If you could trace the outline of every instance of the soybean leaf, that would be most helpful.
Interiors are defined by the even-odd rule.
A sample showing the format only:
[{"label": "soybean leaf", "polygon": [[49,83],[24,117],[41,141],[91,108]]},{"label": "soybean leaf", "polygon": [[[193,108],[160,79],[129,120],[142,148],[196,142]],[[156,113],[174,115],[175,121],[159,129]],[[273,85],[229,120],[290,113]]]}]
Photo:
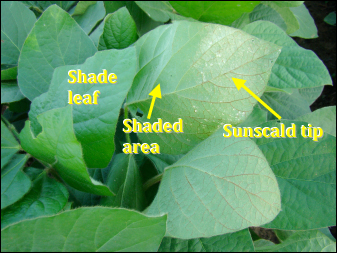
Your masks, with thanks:
[{"label": "soybean leaf", "polygon": [[10,81],[1,81],[1,103],[9,103],[21,100],[21,99],[25,98],[21,92],[16,80],[12,80]]},{"label": "soybean leaf", "polygon": [[66,204],[68,199],[69,195],[65,187],[54,179],[48,177],[44,171],[33,183],[33,185],[29,192],[20,200],[12,205],[1,211],[1,229],[9,225],[23,220],[30,219],[43,216],[52,215],[57,213],[61,211]]},{"label": "soybean leaf", "polygon": [[103,32],[99,40],[98,50],[113,49],[113,48],[118,49],[122,49],[128,47],[136,41],[138,37],[137,32],[137,28],[135,23],[131,16],[126,7],[123,7],[111,14],[108,14],[104,20],[104,27]]},{"label": "soybean leaf", "polygon": [[273,1],[274,3],[280,7],[296,7],[302,5],[304,1]]},{"label": "soybean leaf", "polygon": [[234,21],[231,25],[232,27],[236,28],[241,29],[250,23],[249,13],[243,13],[240,18]]},{"label": "soybean leaf", "polygon": [[165,233],[165,228],[166,216],[158,217],[148,217],[137,212],[123,209],[117,209],[98,207],[93,208],[81,208],[74,210],[67,211],[57,215],[20,222],[11,226],[7,227],[1,231],[1,252],[44,252],[48,251],[55,252],[115,252],[119,251],[126,252],[156,252]]},{"label": "soybean leaf", "polygon": [[336,238],[332,235],[330,230],[329,227],[324,228],[319,229],[317,229],[333,241],[336,242]]},{"label": "soybean leaf", "polygon": [[311,124],[316,127],[321,127],[324,131],[324,132],[336,137],[336,106],[329,106],[331,107],[327,107],[321,108],[311,113],[302,116],[297,119],[297,120],[307,122]]},{"label": "soybean leaf", "polygon": [[113,195],[108,188],[100,183],[90,178],[84,161],[82,157],[82,151],[80,143],[77,141],[73,131],[72,112],[70,104],[68,107],[55,109],[45,112],[37,116],[37,119],[42,127],[42,132],[35,137],[31,130],[31,122],[27,120],[25,127],[20,133],[20,137],[22,148],[36,158],[49,164],[56,169],[63,180],[73,187],[79,190],[100,195]]},{"label": "soybean leaf", "polygon": [[296,231],[290,230],[278,230],[276,229],[272,231],[276,232],[275,233],[277,237],[280,241],[281,242],[285,241],[288,238],[295,233],[296,233]]},{"label": "soybean leaf", "polygon": [[324,18],[324,20],[325,22],[330,25],[336,25],[336,13],[335,11],[330,13]]},{"label": "soybean leaf", "polygon": [[254,252],[254,248],[252,240],[248,229],[247,229],[233,233],[217,236],[209,238],[199,238],[195,239],[187,240],[165,237],[161,243],[158,252]]},{"label": "soybean leaf", "polygon": [[[139,133],[139,138],[145,143],[156,143],[160,145],[161,153],[168,154],[184,154],[201,141],[209,136],[224,123],[238,124],[246,119],[253,109],[257,101],[246,92],[238,91],[231,77],[249,79],[246,84],[253,92],[259,96],[263,93],[272,67],[280,51],[279,46],[260,40],[234,28],[218,25],[184,21],[177,21],[172,24],[159,27],[143,36],[135,43],[138,55],[139,69],[127,98],[127,104],[133,116],[140,122],[155,122],[159,117],[165,122],[177,122],[179,118],[183,119],[183,133],[153,133]],[[157,84],[161,84],[162,99],[157,99],[151,119],[146,119],[152,98],[149,94]],[[135,115],[138,109],[146,113],[141,117]]]},{"label": "soybean leaf", "polygon": [[283,18],[282,17],[276,10],[269,6],[262,4],[258,4],[254,9],[249,15],[250,21],[252,22],[260,20],[267,21],[271,22],[275,24],[279,27],[284,31],[288,30],[287,29],[287,25]]},{"label": "soybean leaf", "polygon": [[1,65],[1,81],[6,80],[16,80],[17,78],[17,66],[11,65]]},{"label": "soybean leaf", "polygon": [[112,13],[116,11],[120,8],[126,6],[126,1],[104,1],[104,5],[107,13]]},{"label": "soybean leaf", "polygon": [[127,155],[123,153],[115,156],[107,181],[107,185],[117,196],[107,198],[102,204],[114,207],[119,207],[128,208],[141,211],[145,208],[145,198],[144,194],[142,181],[140,175],[136,162],[133,155]]},{"label": "soybean leaf", "polygon": [[[75,7],[75,12],[72,16],[73,18],[81,27],[87,34],[89,34],[98,22],[104,18],[105,14],[105,10],[104,6],[103,1],[97,1],[97,2],[87,7],[87,8],[84,13],[80,14],[77,13]],[[83,1],[79,1],[78,5],[83,3]]]},{"label": "soybean leaf", "polygon": [[77,15],[81,15],[85,13],[88,8],[92,5],[96,4],[98,2],[96,1],[79,1],[76,6],[75,5],[74,12],[72,14],[73,16]]},{"label": "soybean leaf", "polygon": [[66,11],[68,11],[73,5],[76,1],[22,1],[24,4],[30,8],[36,9],[36,8],[40,10],[41,12],[45,10],[51,5],[55,4],[57,5]]},{"label": "soybean leaf", "polygon": [[260,248],[266,247],[269,246],[273,246],[274,244],[274,243],[268,240],[263,239],[259,239],[259,240],[253,242],[254,244],[254,249],[257,253],[258,252]]},{"label": "soybean leaf", "polygon": [[261,123],[263,123],[267,121],[267,113],[266,111],[261,109],[258,105],[256,105],[253,110],[253,111],[244,122],[241,123],[237,126],[242,126],[246,127],[257,126]]},{"label": "soybean leaf", "polygon": [[89,37],[90,37],[90,38],[93,42],[96,47],[98,47],[99,39],[103,32],[104,24],[103,20],[96,29],[91,33]]},{"label": "soybean leaf", "polygon": [[306,100],[309,104],[310,105],[312,105],[317,99],[321,94],[324,88],[324,86],[319,86],[321,87],[306,88],[298,89],[298,92],[299,96]]},{"label": "soybean leaf", "polygon": [[24,43],[26,38],[33,26],[36,20],[35,15],[25,6],[22,3],[13,1],[2,1],[1,4],[1,64],[12,64],[17,65],[21,49]]},{"label": "soybean leaf", "polygon": [[[296,138],[266,138],[254,139],[260,149],[266,157],[277,179],[280,188],[282,200],[282,210],[274,220],[262,227],[289,230],[300,230],[315,229],[329,226],[336,225],[336,138],[326,133],[318,142],[313,141],[312,138],[304,138],[301,134],[301,125],[308,126],[306,122],[281,120],[281,123],[285,124],[285,128],[289,127],[292,123],[296,124]],[[262,127],[278,127],[280,130],[280,124],[276,121],[269,121],[259,126]]]},{"label": "soybean leaf", "polygon": [[83,63],[86,59],[94,54],[97,50],[93,43],[90,39],[75,21],[71,18],[69,14],[54,4],[48,8],[41,16],[34,26],[27,38],[20,55],[18,71],[18,83],[22,92],[27,98],[31,100],[48,91],[54,70],[59,66]]},{"label": "soybean leaf", "polygon": [[254,8],[261,1],[235,1],[231,2],[225,1],[170,1],[170,3],[175,10],[180,14],[187,17],[191,17],[197,20],[205,22],[216,23],[224,25],[230,25],[234,21],[240,17],[244,13],[251,12]]},{"label": "soybean leaf", "polygon": [[171,5],[168,1],[136,1],[136,4],[152,19],[159,22],[167,22],[173,16],[174,10]]},{"label": "soybean leaf", "polygon": [[1,171],[1,209],[2,209],[14,203],[24,196],[29,190],[31,186],[31,182],[29,178],[22,170],[29,156],[22,154],[16,154],[9,163],[4,166]]},{"label": "soybean leaf", "polygon": [[26,167],[24,168],[24,172],[28,175],[31,180],[32,181],[33,181],[43,173],[44,167],[44,166],[41,168],[39,168],[31,166],[30,167]]},{"label": "soybean leaf", "polygon": [[185,156],[182,154],[178,155],[160,154],[148,154],[147,156],[152,162],[155,166],[158,172],[159,173],[165,172],[164,171],[164,169],[177,161],[182,157]]},{"label": "soybean leaf", "polygon": [[298,252],[336,252],[336,243],[330,239],[318,230],[313,230],[309,231],[300,231],[295,233],[283,242],[279,244],[268,246],[257,248],[256,251],[261,252],[289,252],[293,251]]},{"label": "soybean leaf", "polygon": [[[84,64],[75,66],[63,66],[56,69],[51,84],[49,91],[33,101],[29,115],[32,125],[34,134],[37,135],[41,129],[40,125],[36,120],[36,116],[50,109],[64,107],[68,105],[67,98],[68,90],[72,91],[73,95],[78,94],[82,95],[88,94],[92,97],[95,90],[101,91],[97,100],[98,105],[93,105],[81,103],[81,105],[74,104],[72,111],[75,135],[77,139],[82,145],[84,158],[86,165],[90,168],[103,168],[107,166],[112,157],[114,150],[114,136],[120,109],[133,80],[136,68],[136,55],[134,46],[123,50],[113,50],[97,52],[93,57],[87,59]],[[69,70],[76,70],[80,69],[84,74],[94,73],[97,75],[103,71],[102,68],[106,68],[107,75],[111,73],[115,73],[117,77],[117,83],[113,84],[109,83],[102,84],[97,81],[94,83],[69,84]]]},{"label": "soybean leaf", "polygon": [[301,6],[295,7],[290,8],[290,9],[295,16],[299,23],[300,28],[296,31],[295,32],[290,34],[291,35],[289,36],[298,37],[309,39],[316,38],[318,37],[317,30],[314,20],[311,16],[308,10],[303,3]]},{"label": "soybean leaf", "polygon": [[15,138],[12,133],[3,122],[2,120],[1,123],[1,170],[5,164],[6,165],[17,151],[19,151],[20,147],[19,143],[18,142]]},{"label": "soybean leaf", "polygon": [[152,215],[168,213],[166,236],[185,239],[201,237],[208,237],[238,231],[253,225],[258,226],[274,219],[280,210],[280,195],[276,179],[263,155],[256,145],[251,140],[244,138],[237,139],[233,137],[224,139],[222,129],[198,145],[178,161],[165,169],[156,197],[145,213]]}]

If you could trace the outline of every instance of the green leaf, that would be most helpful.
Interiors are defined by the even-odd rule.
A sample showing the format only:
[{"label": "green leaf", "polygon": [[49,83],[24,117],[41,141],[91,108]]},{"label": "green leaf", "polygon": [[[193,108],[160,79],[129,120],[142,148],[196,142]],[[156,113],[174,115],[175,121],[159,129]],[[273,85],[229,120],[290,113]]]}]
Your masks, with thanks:
[{"label": "green leaf", "polygon": [[315,127],[321,127],[324,131],[324,132],[336,137],[336,106],[329,106],[331,107],[327,107],[321,108],[311,113],[302,116],[297,119],[297,120],[307,122],[311,124]]},{"label": "green leaf", "polygon": [[31,180],[32,181],[33,181],[39,176],[40,176],[44,169],[44,165],[42,168],[38,168],[34,167],[30,166],[32,167],[26,167],[24,168],[24,172],[28,175]]},{"label": "green leaf", "polygon": [[[300,230],[315,229],[330,226],[336,224],[336,138],[326,133],[318,142],[314,142],[311,138],[304,138],[301,134],[301,125],[309,126],[306,122],[280,120],[285,124],[285,128],[290,127],[292,122],[297,125],[296,134],[296,138],[266,138],[254,139],[262,152],[265,156],[277,179],[280,188],[282,200],[282,210],[274,220],[262,227],[289,230]],[[276,121],[269,121],[259,126],[262,127],[276,127],[280,128],[280,124]]]},{"label": "green leaf", "polygon": [[318,229],[318,230],[324,234],[334,242],[336,242],[336,238],[332,235],[330,230],[329,227],[324,228]]},{"label": "green leaf", "polygon": [[[6,80],[16,80],[17,78],[17,66],[9,65],[1,65],[1,81]],[[3,66],[6,67],[8,66],[8,68],[3,68]]]},{"label": "green leaf", "polygon": [[177,161],[182,157],[185,156],[182,154],[178,155],[160,154],[148,154],[147,156],[152,162],[155,166],[158,172],[159,173],[165,172],[164,171],[164,169]]},{"label": "green leaf", "polygon": [[319,86],[321,87],[306,88],[298,89],[298,93],[300,97],[306,100],[309,104],[310,105],[312,105],[322,93],[324,86]]},{"label": "green leaf", "polygon": [[85,13],[90,6],[95,4],[98,2],[96,1],[79,1],[76,6],[73,13],[72,12],[72,16],[79,15],[81,15]]},{"label": "green leaf", "polygon": [[126,6],[126,1],[104,1],[104,5],[106,10],[107,15],[108,13],[112,13],[116,11],[120,8]]},{"label": "green leaf", "polygon": [[28,155],[21,154],[17,154],[13,156],[12,160],[1,169],[1,209],[2,209],[14,203],[24,196],[29,190],[31,186],[31,182],[29,178],[22,170],[28,158]]},{"label": "green leaf", "polygon": [[108,188],[100,183],[90,178],[84,161],[82,157],[82,149],[80,143],[77,141],[73,131],[72,112],[72,107],[70,105],[64,108],[54,109],[43,113],[37,116],[38,121],[42,127],[42,132],[35,137],[31,130],[31,122],[27,120],[25,127],[20,133],[20,137],[22,148],[36,158],[45,162],[53,166],[58,172],[61,177],[71,186],[79,190],[100,195],[112,195]]},{"label": "green leaf", "polygon": [[104,29],[99,41],[98,49],[100,50],[111,49],[115,48],[116,49],[121,49],[126,48],[133,44],[138,38],[136,25],[126,7],[123,7],[118,10],[112,14],[108,14],[104,20]]},{"label": "green leaf", "polygon": [[[310,104],[303,98],[299,94],[298,90],[294,90],[294,92],[290,95],[286,93],[272,92],[268,92],[264,93],[261,99],[282,117],[282,119],[291,119],[289,120],[295,119],[301,116],[311,112],[310,108]],[[268,114],[267,119],[270,120],[276,119],[276,117],[268,111],[267,114]],[[261,107],[266,110],[262,105]]]},{"label": "green leaf", "polygon": [[249,15],[250,21],[252,22],[260,20],[268,21],[274,23],[284,31],[288,30],[287,29],[287,25],[283,18],[282,17],[276,10],[269,6],[262,4],[258,4],[254,9]]},{"label": "green leaf", "polygon": [[56,67],[60,66],[84,63],[86,59],[94,54],[97,50],[93,43],[90,39],[74,20],[70,16],[70,15],[54,4],[46,10],[35,24],[32,30],[28,36],[22,49],[19,61],[18,74],[18,83],[22,92],[28,99],[32,100],[48,90],[50,85],[53,73]]},{"label": "green leaf", "polygon": [[29,10],[26,6],[19,2],[11,1],[1,1],[1,64],[12,64],[17,65],[21,49],[24,43],[27,36],[34,24],[36,20],[34,13]]},{"label": "green leaf", "polygon": [[107,181],[107,186],[117,195],[109,198],[102,204],[114,207],[119,207],[128,208],[141,211],[145,208],[145,199],[142,181],[140,175],[136,162],[133,155],[127,155],[123,153],[115,156]]},{"label": "green leaf", "polygon": [[267,113],[265,110],[259,109],[261,108],[257,105],[256,104],[253,110],[253,111],[244,122],[240,123],[238,126],[246,127],[257,126],[261,123],[263,123],[267,121]]},{"label": "green leaf", "polygon": [[173,8],[180,14],[187,17],[191,17],[197,20],[205,22],[216,23],[224,25],[230,25],[244,13],[251,12],[254,8],[260,1],[204,1],[170,1]]},{"label": "green leaf", "polygon": [[305,38],[308,39],[317,38],[318,36],[317,32],[317,28],[314,20],[307,9],[303,3],[301,6],[295,7],[290,8],[290,9],[295,16],[299,23],[300,27],[298,30],[293,33],[290,34],[290,36],[297,37]]},{"label": "green leaf", "polygon": [[135,1],[138,6],[151,18],[156,21],[161,22],[167,22],[170,18],[171,20],[172,15],[174,12],[174,10],[171,5],[168,1]]},{"label": "green leaf", "polygon": [[290,236],[290,237],[280,244],[273,245],[271,246],[267,246],[256,249],[256,251],[261,252],[320,252],[336,252],[336,243],[330,239],[318,230],[314,230],[310,231],[300,231]]},{"label": "green leaf", "polygon": [[11,81],[1,81],[1,103],[9,103],[21,100],[21,99],[25,98],[21,92],[19,87],[18,87],[16,79]]},{"label": "green leaf", "polygon": [[[261,96],[265,88],[273,64],[278,56],[280,50],[278,46],[258,39],[234,28],[218,25],[184,21],[177,21],[169,25],[161,26],[141,37],[135,44],[138,55],[139,69],[127,98],[127,104],[133,116],[140,122],[155,122],[159,117],[165,122],[176,123],[179,118],[183,119],[183,133],[165,133],[158,135],[154,133],[139,133],[139,138],[145,143],[156,143],[160,145],[160,152],[166,154],[180,154],[185,153],[213,133],[225,122],[236,125],[245,120],[257,102],[246,92],[238,91],[231,77],[249,79],[246,84],[256,95]],[[152,98],[149,94],[157,84],[161,84],[162,99],[157,99],[150,120],[146,119]],[[146,113],[141,117],[136,116],[137,108]]]},{"label": "green leaf", "polygon": [[41,11],[43,11],[49,7],[51,5],[55,4],[57,5],[66,11],[68,11],[73,5],[76,1],[22,1],[24,4],[30,8],[34,8],[33,9],[37,8]]},{"label": "green leaf", "polygon": [[301,5],[305,2],[303,1],[273,1],[273,4],[274,2],[277,6],[282,7],[296,7]]},{"label": "green leaf", "polygon": [[44,171],[33,183],[33,185],[29,192],[20,200],[12,205],[1,211],[1,229],[9,225],[23,220],[30,219],[43,216],[56,214],[61,211],[66,204],[68,199],[69,194],[64,186],[60,183],[53,179],[49,178]]},{"label": "green leaf", "polygon": [[[89,34],[98,22],[104,18],[105,14],[105,10],[104,6],[103,1],[97,1],[96,3],[89,6],[87,8],[84,13],[80,15],[75,13],[72,15],[73,19],[77,22],[86,33]],[[78,5],[82,3],[83,3],[83,1],[79,1]],[[76,9],[75,7],[75,11],[76,13]]]},{"label": "green leaf", "polygon": [[[95,90],[99,90],[100,94],[97,100],[98,105],[86,105],[83,103],[79,105],[74,104],[72,111],[74,126],[73,126],[77,140],[82,144],[84,159],[88,168],[102,168],[106,167],[112,157],[114,150],[114,142],[113,138],[115,133],[119,112],[132,83],[136,68],[136,55],[134,46],[123,50],[113,50],[97,52],[93,57],[87,59],[85,63],[81,65],[60,67],[55,70],[49,91],[33,101],[29,115],[30,120],[32,121],[33,132],[36,136],[42,128],[36,120],[36,116],[51,109],[63,107],[69,105],[67,101],[68,90],[72,91],[73,95],[78,94],[82,95],[89,94],[92,96]],[[75,70],[79,69],[85,74],[94,73],[97,75],[103,71],[102,68],[106,68],[107,73],[115,73],[119,80],[114,84],[109,83],[105,84],[98,83],[86,84],[72,84],[68,83],[68,71],[72,69]]]},{"label": "green leaf", "polygon": [[254,250],[257,252],[259,252],[259,249],[264,247],[276,245],[274,243],[268,240],[263,239],[259,239],[259,240],[253,242],[254,244]]},{"label": "green leaf", "polygon": [[231,25],[233,27],[239,29],[241,29],[250,23],[249,13],[243,13],[240,18],[234,21]]},{"label": "green leaf", "polygon": [[163,239],[158,251],[159,252],[254,252],[254,248],[252,240],[248,229],[247,229],[233,233],[217,236],[209,238],[200,238],[188,240],[179,239],[166,237]]},{"label": "green leaf", "polygon": [[276,179],[263,155],[253,141],[245,138],[224,138],[220,130],[198,145],[178,161],[165,169],[158,193],[153,202],[147,210],[146,214],[153,215],[168,213],[166,236],[185,239],[201,237],[209,237],[222,234],[235,232],[250,226],[258,226],[274,219],[280,210],[280,195]]},{"label": "green leaf", "polygon": [[332,25],[336,25],[336,13],[335,11],[330,13],[324,18],[324,21],[328,24]]},{"label": "green leaf", "polygon": [[103,20],[98,27],[91,33],[89,37],[93,41],[95,46],[98,47],[99,39],[102,33],[103,33],[104,24]]},{"label": "green leaf", "polygon": [[64,212],[58,215],[30,220],[21,222],[5,228],[1,232],[1,251],[4,252],[62,252],[115,252],[119,251],[126,252],[156,252],[165,233],[165,228],[166,216],[158,217],[147,217],[137,212],[123,209],[117,209],[98,207],[94,208],[81,208]]},{"label": "green leaf", "polygon": [[12,133],[7,127],[4,123],[5,122],[1,121],[1,168],[2,170],[3,166],[7,164],[13,156],[14,154],[20,150],[20,146],[18,142],[15,138]]},{"label": "green leaf", "polygon": [[275,230],[277,229],[273,230],[275,233],[277,237],[280,241],[281,242],[285,241],[288,238],[295,233],[296,233],[296,231],[286,230]]}]

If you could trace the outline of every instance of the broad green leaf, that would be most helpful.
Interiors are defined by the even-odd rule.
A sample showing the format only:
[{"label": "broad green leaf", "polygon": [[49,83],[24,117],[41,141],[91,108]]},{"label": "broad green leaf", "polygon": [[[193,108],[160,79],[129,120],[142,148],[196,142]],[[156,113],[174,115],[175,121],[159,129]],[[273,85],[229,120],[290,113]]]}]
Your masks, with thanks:
[{"label": "broad green leaf", "polygon": [[159,22],[167,22],[171,17],[174,12],[174,10],[171,5],[168,1],[136,1],[136,4],[152,19]]},{"label": "broad green leaf", "polygon": [[245,121],[239,124],[238,126],[247,127],[257,126],[261,123],[263,123],[267,121],[267,113],[266,111],[261,109],[258,105],[256,105],[253,110],[252,112]]},{"label": "broad green leaf", "polygon": [[73,13],[72,14],[73,16],[77,15],[81,15],[85,13],[88,8],[92,5],[96,4],[98,2],[96,1],[79,1],[76,6]]},{"label": "broad green leaf", "polygon": [[336,13],[335,11],[330,13],[324,18],[324,21],[328,24],[332,25],[336,25]]},{"label": "broad green leaf", "polygon": [[329,106],[331,107],[327,107],[321,108],[311,113],[302,116],[297,119],[297,120],[307,122],[311,124],[316,127],[321,127],[324,131],[324,132],[336,137],[336,106]]},{"label": "broad green leaf", "polygon": [[33,26],[36,20],[34,13],[32,12],[23,4],[19,2],[11,1],[1,1],[1,64],[12,64],[17,65],[21,49],[24,43],[26,38]]},{"label": "broad green leaf", "polygon": [[336,242],[336,238],[332,235],[330,230],[329,227],[324,228],[318,229],[318,230],[324,234],[330,239],[335,242]]},{"label": "broad green leaf", "polygon": [[[97,52],[93,57],[87,59],[85,63],[81,65],[59,67],[55,70],[49,91],[33,101],[29,115],[32,125],[34,134],[37,135],[41,128],[36,120],[36,116],[51,109],[68,106],[68,90],[72,91],[73,95],[78,94],[82,95],[87,94],[93,95],[94,91],[99,90],[100,94],[97,100],[98,105],[86,105],[83,103],[79,105],[74,104],[72,110],[74,129],[77,140],[82,144],[84,159],[88,168],[103,168],[107,166],[112,157],[114,150],[114,136],[120,109],[131,86],[135,74],[136,66],[136,55],[134,46],[123,50],[113,50]],[[97,75],[106,69],[107,73],[115,73],[117,76],[117,83],[113,84],[109,83],[105,84],[98,83],[86,84],[72,84],[68,83],[68,71],[72,69],[73,70],[81,69],[82,73],[94,73]]]},{"label": "broad green leaf", "polygon": [[33,182],[33,185],[29,192],[21,199],[17,202],[12,205],[1,211],[1,228],[5,227],[16,222],[28,219],[55,214],[61,211],[67,202],[69,195],[65,187],[54,179],[48,177],[45,171]]},{"label": "broad green leaf", "polygon": [[58,215],[30,220],[21,222],[5,228],[1,232],[1,252],[8,252],[94,252],[156,252],[165,233],[166,216],[158,217],[148,217],[137,212],[123,209],[117,209],[98,207],[94,208],[81,208],[64,212]]},{"label": "broad green leaf", "polygon": [[43,168],[38,168],[30,166],[31,167],[26,167],[24,168],[24,172],[28,175],[31,180],[32,181],[33,181],[39,176],[40,176],[44,169],[44,165]]},{"label": "broad green leaf", "polygon": [[287,24],[279,13],[271,7],[263,4],[258,4],[254,9],[249,15],[250,21],[252,22],[260,20],[267,21],[271,22],[275,24],[279,27],[284,31],[288,30],[287,29]]},{"label": "broad green leaf", "polygon": [[319,86],[321,87],[306,88],[298,89],[298,94],[310,104],[308,105],[312,105],[322,93],[324,86]]},{"label": "broad green leaf", "polygon": [[281,242],[285,241],[288,238],[292,235],[298,231],[288,230],[278,230],[276,229],[272,231],[276,232],[275,233],[277,237],[280,241]]},{"label": "broad green leaf", "polygon": [[179,155],[160,154],[148,154],[147,156],[152,162],[155,166],[158,172],[159,173],[165,172],[164,171],[164,169],[179,160],[180,158],[184,156],[183,154]]},{"label": "broad green leaf", "polygon": [[288,94],[292,94],[294,91],[294,89],[290,88],[282,88],[282,89],[269,86],[267,86],[265,92],[283,92]]},{"label": "broad green leaf", "polygon": [[66,183],[79,190],[100,195],[113,195],[108,188],[100,183],[90,178],[84,161],[82,157],[82,151],[81,144],[77,141],[73,131],[72,112],[72,106],[66,106],[68,107],[55,109],[45,112],[37,116],[38,121],[42,127],[42,132],[35,137],[31,130],[31,122],[27,121],[25,126],[20,135],[21,144],[23,149],[34,157],[47,163],[53,166]]},{"label": "broad green leaf", "polygon": [[95,46],[98,47],[99,39],[103,32],[104,24],[103,20],[98,27],[91,33],[89,37],[93,41]]},{"label": "broad green leaf", "polygon": [[138,38],[136,25],[126,7],[123,7],[111,14],[108,14],[104,20],[104,27],[103,32],[99,40],[98,50],[113,49],[113,48],[117,49],[121,49],[126,48],[133,44]]},{"label": "broad green leaf", "polygon": [[48,8],[41,16],[34,26],[27,38],[20,55],[18,71],[18,83],[22,92],[28,99],[32,100],[47,91],[50,85],[53,73],[56,67],[60,66],[83,63],[86,59],[94,54],[97,50],[93,43],[90,39],[75,21],[71,18],[69,14],[54,4]]},{"label": "broad green leaf", "polygon": [[301,5],[305,2],[303,1],[273,1],[274,3],[280,7],[296,7]]},{"label": "broad green leaf", "polygon": [[17,66],[11,65],[1,65],[1,81],[6,80],[16,80],[17,78]]},{"label": "broad green leaf", "polygon": [[197,20],[205,22],[216,23],[224,25],[229,25],[237,19],[244,13],[251,12],[254,8],[260,1],[204,1],[170,1],[170,3],[175,10],[180,14],[187,17],[191,17]]},{"label": "broad green leaf", "polygon": [[19,143],[18,142],[15,138],[12,133],[7,127],[4,123],[5,122],[1,121],[1,170],[5,164],[6,165],[17,151],[19,151],[20,147]]},{"label": "broad green leaf", "polygon": [[[305,138],[301,136],[301,125],[308,126],[307,123],[300,121],[292,121],[280,120],[285,124],[285,128],[289,127],[292,123],[296,124],[296,138],[266,138],[254,139],[258,146],[265,156],[277,179],[280,188],[282,200],[282,210],[274,220],[262,227],[289,230],[300,230],[315,229],[330,226],[336,224],[336,138],[326,133],[318,142],[313,141],[312,138]],[[276,127],[280,128],[280,124],[276,121],[269,121],[259,126],[262,127]]]},{"label": "broad green leaf", "polygon": [[140,175],[136,162],[133,155],[127,155],[123,153],[115,156],[107,181],[107,185],[117,196],[107,198],[107,200],[102,204],[114,207],[119,207],[128,208],[141,211],[145,208],[145,199],[142,181]]},{"label": "broad green leaf", "polygon": [[165,237],[161,243],[158,252],[254,252],[254,248],[252,240],[248,229],[246,229],[241,231],[229,234],[222,235],[209,238],[199,238],[195,239],[187,240]]},{"label": "broad green leaf", "polygon": [[[156,133],[139,133],[139,138],[145,143],[156,143],[160,145],[160,152],[166,154],[180,154],[185,153],[213,133],[225,122],[236,125],[245,120],[252,110],[257,101],[244,91],[238,91],[231,77],[248,79],[246,86],[259,96],[263,93],[273,64],[280,53],[280,48],[273,44],[260,40],[234,28],[213,24],[207,24],[199,22],[177,21],[169,25],[161,26],[141,37],[135,44],[138,56],[139,69],[127,98],[127,104],[133,116],[140,122],[155,122],[160,118],[165,122],[176,123],[180,117],[183,121],[183,133],[161,133],[159,137]],[[149,93],[160,83],[162,98],[156,100],[151,119],[146,119],[152,98]],[[146,113],[141,117],[135,115],[138,109]]]},{"label": "broad green leaf", "polygon": [[[74,14],[72,15],[73,19],[77,22],[86,33],[89,34],[98,22],[104,18],[105,14],[105,10],[104,6],[103,1],[97,1],[96,3],[89,6],[87,8],[83,14]],[[81,1],[80,0],[79,4],[83,2]],[[75,7],[75,11],[76,13],[76,9]]]},{"label": "broad green leaf", "polygon": [[3,114],[3,115],[8,121],[8,122],[12,124],[13,131],[15,130],[18,132],[20,132],[24,125],[28,117],[28,113],[26,112],[17,113],[15,112],[10,111],[8,107]]},{"label": "broad green leaf", "polygon": [[234,21],[231,25],[233,27],[239,29],[241,29],[250,23],[249,13],[243,13],[240,18]]},{"label": "broad green leaf", "polygon": [[120,8],[126,6],[126,1],[104,1],[104,5],[106,10],[106,13],[112,13],[116,11]]},{"label": "broad green leaf", "polygon": [[16,80],[12,80],[10,81],[1,81],[1,103],[9,103],[21,100],[26,97],[22,94]]},{"label": "broad green leaf", "polygon": [[299,23],[300,28],[296,31],[295,32],[290,34],[290,36],[297,37],[305,38],[308,39],[317,38],[318,36],[317,32],[317,28],[314,20],[307,9],[303,3],[301,6],[295,7],[290,8],[290,9],[295,16]]},{"label": "broad green leaf", "polygon": [[276,245],[274,243],[268,240],[263,239],[259,239],[259,240],[253,242],[254,244],[254,248],[256,252],[259,252],[259,249],[264,247]]},{"label": "broad green leaf", "polygon": [[312,230],[310,231],[300,231],[290,236],[290,237],[280,244],[273,245],[271,246],[267,246],[256,249],[256,251],[261,252],[336,252],[336,243],[330,239],[318,230]]},{"label": "broad green leaf", "polygon": [[166,236],[185,239],[201,237],[208,237],[238,231],[251,226],[258,226],[274,219],[279,212],[281,207],[278,185],[274,175],[263,155],[253,141],[245,138],[224,138],[222,129],[201,143],[174,164],[166,168],[156,197],[146,213],[150,215],[166,214],[168,215]]},{"label": "broad green leaf", "polygon": [[41,12],[45,10],[51,5],[55,4],[57,5],[66,11],[68,11],[73,5],[77,1],[22,1],[24,4],[30,8],[36,9],[36,8],[40,10]]},{"label": "broad green leaf", "polygon": [[[275,111],[284,119],[296,119],[301,116],[307,114],[311,112],[310,108],[310,104],[303,98],[299,95],[298,90],[294,90],[294,92],[290,95],[286,93],[272,92],[264,93],[261,99]],[[267,114],[268,114],[267,119],[270,120],[276,119],[276,117],[268,111]],[[261,107],[266,110],[262,105]]]},{"label": "broad green leaf", "polygon": [[22,154],[17,154],[13,156],[12,160],[1,169],[1,209],[2,209],[14,203],[24,196],[29,190],[31,186],[31,182],[29,178],[22,170],[29,156]]}]

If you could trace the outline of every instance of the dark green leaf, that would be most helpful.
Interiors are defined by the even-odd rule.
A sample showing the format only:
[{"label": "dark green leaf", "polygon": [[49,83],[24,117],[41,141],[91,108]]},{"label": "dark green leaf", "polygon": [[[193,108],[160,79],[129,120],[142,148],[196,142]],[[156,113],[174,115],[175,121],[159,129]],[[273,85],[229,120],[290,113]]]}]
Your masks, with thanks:
[{"label": "dark green leaf", "polygon": [[17,151],[19,151],[20,147],[19,143],[18,142],[15,138],[12,133],[3,122],[2,120],[1,123],[1,170],[5,164],[6,165]]},{"label": "dark green leaf", "polygon": [[[1,81],[6,80],[16,80],[17,78],[17,66],[12,67],[14,66],[12,65],[8,65],[8,68],[1,68]],[[7,65],[1,65],[1,67],[5,66]]]},{"label": "dark green leaf", "polygon": [[22,94],[16,80],[12,80],[10,81],[1,81],[1,103],[8,103],[18,101],[26,97]]}]

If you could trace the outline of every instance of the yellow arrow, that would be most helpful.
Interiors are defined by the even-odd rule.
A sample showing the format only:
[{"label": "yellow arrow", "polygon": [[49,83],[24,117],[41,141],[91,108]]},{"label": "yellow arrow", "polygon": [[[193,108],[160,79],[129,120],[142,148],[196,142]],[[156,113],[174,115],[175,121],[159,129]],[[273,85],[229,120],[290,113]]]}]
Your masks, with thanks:
[{"label": "yellow arrow", "polygon": [[150,107],[147,118],[150,119],[151,117],[152,111],[154,106],[155,100],[158,96],[158,98],[162,98],[161,93],[160,84],[159,84],[148,94],[151,96],[153,96]]},{"label": "yellow arrow", "polygon": [[263,101],[256,95],[247,87],[243,84],[247,81],[245,80],[235,78],[231,78],[239,91],[242,87],[243,88],[253,97],[259,102],[266,108],[274,115],[280,120],[281,118],[281,116],[279,115]]}]

